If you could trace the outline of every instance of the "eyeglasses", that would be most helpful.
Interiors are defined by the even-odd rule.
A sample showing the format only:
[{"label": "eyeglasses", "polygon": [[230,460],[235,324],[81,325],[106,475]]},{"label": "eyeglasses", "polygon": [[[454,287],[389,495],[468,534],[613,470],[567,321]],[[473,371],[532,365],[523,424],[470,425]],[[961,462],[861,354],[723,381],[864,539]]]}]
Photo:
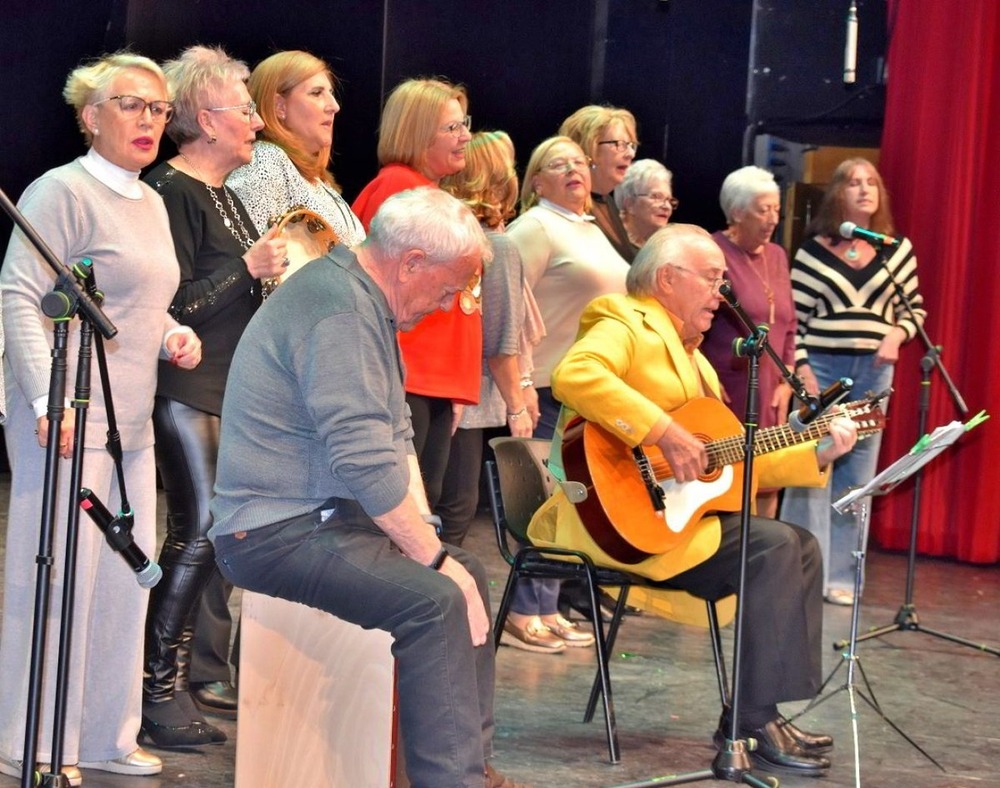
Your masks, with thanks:
[{"label": "eyeglasses", "polygon": [[206,108],[210,111],[219,111],[238,110],[246,117],[249,122],[257,112],[258,108],[256,102],[252,100],[244,104],[220,107],[212,107]]},{"label": "eyeglasses", "polygon": [[576,170],[586,170],[590,160],[579,158],[565,159],[561,158],[557,158],[544,165],[543,169],[549,172],[558,173],[566,172],[567,173]]},{"label": "eyeglasses", "polygon": [[462,136],[463,130],[471,131],[471,124],[472,120],[470,115],[466,115],[462,120],[453,122],[439,128],[442,133],[446,133],[458,138]]},{"label": "eyeglasses", "polygon": [[126,118],[134,118],[140,116],[148,108],[153,121],[167,123],[173,115],[173,107],[171,102],[162,100],[148,102],[140,97],[129,95],[115,95],[93,103],[95,106],[110,101],[117,101],[122,115]]},{"label": "eyeglasses", "polygon": [[599,141],[596,145],[609,145],[614,146],[615,150],[619,152],[623,152],[627,150],[635,153],[640,143],[627,140],[607,140],[605,141]]},{"label": "eyeglasses", "polygon": [[646,193],[638,194],[635,196],[648,198],[654,205],[669,205],[672,210],[676,210],[679,206],[679,200],[671,196],[658,192],[654,192],[652,193]]},{"label": "eyeglasses", "polygon": [[729,280],[720,276],[713,276],[702,273],[674,264],[667,264],[672,268],[694,275],[698,277],[710,285],[713,293],[718,291],[723,284],[730,284]]}]

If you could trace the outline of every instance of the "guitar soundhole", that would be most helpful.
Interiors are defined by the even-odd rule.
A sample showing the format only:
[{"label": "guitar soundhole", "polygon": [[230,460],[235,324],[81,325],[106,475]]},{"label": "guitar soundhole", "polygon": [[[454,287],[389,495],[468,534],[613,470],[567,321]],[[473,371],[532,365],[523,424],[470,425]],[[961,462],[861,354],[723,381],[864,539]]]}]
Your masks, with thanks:
[{"label": "guitar soundhole", "polygon": [[[717,459],[711,449],[709,449],[709,466],[706,472],[698,477],[699,481],[706,482],[712,482],[719,478],[723,470],[723,466],[716,464]],[[696,438],[706,445],[710,444],[713,439],[709,436],[702,433],[693,433]]]}]

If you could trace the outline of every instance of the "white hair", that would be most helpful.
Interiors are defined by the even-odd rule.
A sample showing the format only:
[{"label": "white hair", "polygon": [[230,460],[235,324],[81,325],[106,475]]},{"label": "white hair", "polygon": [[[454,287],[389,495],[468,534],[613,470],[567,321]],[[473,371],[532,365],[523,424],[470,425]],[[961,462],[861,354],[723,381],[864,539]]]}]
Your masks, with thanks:
[{"label": "white hair", "polygon": [[632,202],[639,194],[647,193],[651,181],[658,177],[664,178],[670,187],[672,183],[672,173],[661,163],[652,159],[643,159],[632,162],[628,168],[623,180],[614,190],[614,199],[619,208],[624,207],[626,201]]},{"label": "white hair", "polygon": [[772,173],[762,168],[751,165],[743,167],[732,172],[725,178],[720,191],[720,206],[725,216],[727,224],[735,224],[734,213],[746,209],[752,200],[761,195],[767,193],[779,194],[779,188]]},{"label": "white hair", "polygon": [[671,265],[683,268],[686,259],[695,247],[708,244],[714,249],[718,249],[709,233],[701,227],[689,224],[669,224],[654,233],[640,249],[629,269],[626,278],[626,288],[629,295],[636,296],[647,296],[655,294],[657,274],[660,268]]},{"label": "white hair", "polygon": [[459,200],[439,188],[429,186],[400,192],[390,197],[381,205],[371,222],[369,234],[364,244],[380,259],[399,260],[408,250],[421,249],[430,262],[438,264],[449,263],[464,257],[475,256],[487,263],[492,257],[491,247],[479,223],[470,209]]}]

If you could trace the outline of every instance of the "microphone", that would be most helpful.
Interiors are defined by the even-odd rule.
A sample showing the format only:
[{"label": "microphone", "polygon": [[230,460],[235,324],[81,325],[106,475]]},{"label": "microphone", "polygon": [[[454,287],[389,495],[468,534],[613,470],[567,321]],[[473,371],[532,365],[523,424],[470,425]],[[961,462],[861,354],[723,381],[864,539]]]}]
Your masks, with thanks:
[{"label": "microphone", "polygon": [[845,221],[840,226],[839,231],[841,236],[846,239],[859,239],[864,240],[875,246],[896,248],[902,244],[902,238],[896,238],[860,227],[856,224],[849,221]]},{"label": "microphone", "polygon": [[819,394],[818,398],[812,398],[797,410],[792,412],[789,417],[788,424],[794,432],[802,432],[826,410],[846,398],[853,386],[853,379],[843,377],[836,381]]},{"label": "microphone", "polygon": [[856,3],[852,1],[849,8],[847,18],[843,78],[844,84],[848,85],[856,83],[857,63],[858,15]]},{"label": "microphone", "polygon": [[157,584],[162,576],[162,571],[158,564],[149,560],[133,540],[130,528],[123,527],[123,517],[113,517],[99,499],[87,488],[81,488],[79,495],[81,508],[87,513],[104,534],[109,544],[115,552],[119,553],[136,574],[139,585],[144,588],[151,588]]}]

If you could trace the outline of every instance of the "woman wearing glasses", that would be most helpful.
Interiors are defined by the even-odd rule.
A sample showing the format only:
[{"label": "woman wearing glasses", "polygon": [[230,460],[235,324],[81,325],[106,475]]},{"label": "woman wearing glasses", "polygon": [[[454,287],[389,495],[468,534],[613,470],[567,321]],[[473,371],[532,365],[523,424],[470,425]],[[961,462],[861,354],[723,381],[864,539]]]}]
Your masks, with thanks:
[{"label": "woman wearing glasses", "polygon": [[[734,293],[754,323],[769,325],[768,341],[790,370],[794,364],[796,320],[787,255],[782,247],[771,240],[778,223],[780,211],[780,192],[772,174],[759,167],[747,166],[730,173],[723,182],[720,194],[720,204],[728,225],[727,229],[713,234],[713,238],[723,252]],[[745,417],[748,362],[746,358],[735,356],[732,351],[732,340],[746,335],[746,330],[730,309],[719,309],[701,347],[718,373],[726,402],[741,420]],[[785,422],[791,390],[772,361],[764,357],[759,368],[759,427],[764,428]],[[777,514],[778,490],[765,488],[757,493],[757,512],[773,519]]]},{"label": "woman wearing glasses", "polygon": [[[180,279],[167,215],[159,195],[139,180],[139,171],[153,162],[171,108],[166,80],[153,60],[121,52],[77,68],[69,76],[62,95],[74,109],[89,149],[85,156],[48,172],[26,188],[19,207],[55,254],[70,266],[90,258],[98,287],[105,293],[104,311],[119,331],[106,345],[128,500],[134,512],[133,539],[143,553],[154,554],[156,498],[152,416],[158,356],[185,370],[197,367],[201,356],[200,340],[190,328],[180,326],[167,312]],[[5,435],[12,472],[4,584],[3,626],[0,638],[0,772],[19,776],[23,749],[39,522],[48,435],[46,412],[53,326],[40,309],[42,297],[53,288],[56,276],[19,231],[12,235],[0,276],[6,337],[5,364],[7,397]],[[141,637],[147,599],[128,564],[108,546],[100,530],[85,518],[80,522],[62,759],[71,785],[81,784],[80,767],[132,775],[156,774],[163,768],[159,758],[135,746],[141,719]],[[50,759],[59,608],[62,591],[67,507],[76,503],[68,488],[70,462],[62,462],[54,519],[54,568],[49,632],[44,655],[38,758]],[[105,448],[108,421],[103,392],[95,377],[91,390],[81,484],[91,489],[113,513],[121,510],[122,493],[112,458]],[[75,409],[67,409],[57,436],[59,455],[67,460],[73,452]],[[78,333],[73,330],[67,357],[70,388],[76,376]]]},{"label": "woman wearing glasses", "polygon": [[[249,69],[220,50],[194,45],[164,67],[174,98],[174,113],[166,132],[178,146],[179,154],[155,168],[145,179],[164,198],[180,269],[180,283],[169,309],[177,320],[196,329],[205,342],[204,360],[196,372],[184,374],[168,363],[161,363],[153,416],[157,462],[167,501],[167,533],[158,560],[164,576],[151,592],[145,639],[142,733],[158,747],[192,746],[225,741],[225,733],[205,721],[187,690],[186,676],[178,683],[178,653],[207,583],[226,599],[207,534],[211,521],[208,507],[214,481],[223,394],[232,357],[243,330],[262,301],[261,280],[282,273],[286,243],[271,230],[260,237],[239,200],[223,183],[231,170],[249,161],[256,133],[263,126],[244,83]],[[223,656],[215,678],[232,688],[228,662]],[[225,627],[224,655],[228,653],[229,627]]]},{"label": "woman wearing glasses", "polygon": [[630,165],[622,182],[614,190],[615,203],[621,207],[620,215],[630,243],[636,253],[651,235],[668,223],[679,203],[672,195],[672,173],[659,162],[651,159],[636,160]]},{"label": "woman wearing glasses", "polygon": [[226,183],[239,195],[259,232],[264,233],[272,220],[299,206],[310,209],[327,221],[341,243],[352,248],[365,238],[364,228],[340,194],[340,189],[329,169],[335,117],[341,108],[334,95],[336,80],[327,63],[307,52],[294,50],[279,52],[265,59],[254,68],[247,85],[264,125],[260,140],[254,144],[252,161],[232,172]]},{"label": "woman wearing glasses", "polygon": [[[415,434],[413,439],[432,512],[438,501],[449,458],[451,440],[461,416],[463,405],[478,403],[482,357],[482,324],[478,282],[456,295],[454,305],[448,312],[436,312],[424,318],[413,330],[398,335],[406,372],[405,388]],[[353,209],[367,228],[382,202],[397,192],[420,187],[438,187],[442,178],[460,172],[465,166],[465,147],[471,138],[467,99],[464,88],[438,80],[412,79],[399,84],[387,99],[380,121],[378,154],[381,170],[356,198]]]},{"label": "woman wearing glasses", "polygon": [[616,202],[613,191],[623,180],[630,165],[634,159],[638,146],[635,117],[627,110],[608,106],[588,105],[576,111],[562,123],[558,133],[575,141],[590,159],[592,202],[591,211],[598,225],[620,256],[628,262],[632,261],[637,251],[630,242],[620,217],[620,207]]},{"label": "woman wearing glasses", "polygon": [[[533,380],[538,394],[540,414],[534,437],[550,439],[555,435],[560,405],[552,396],[550,378],[552,371],[571,346],[577,334],[580,316],[588,303],[596,297],[611,293],[624,293],[628,266],[587,212],[591,204],[591,168],[582,148],[570,137],[558,136],[545,140],[535,148],[527,166],[521,190],[521,216],[512,223],[507,234],[521,253],[526,281],[531,288],[547,332],[535,348]],[[502,642],[514,647],[540,653],[557,653],[568,647],[586,647],[593,644],[593,635],[558,613],[560,581],[545,580],[518,583]],[[561,471],[550,464],[555,475]]]}]

